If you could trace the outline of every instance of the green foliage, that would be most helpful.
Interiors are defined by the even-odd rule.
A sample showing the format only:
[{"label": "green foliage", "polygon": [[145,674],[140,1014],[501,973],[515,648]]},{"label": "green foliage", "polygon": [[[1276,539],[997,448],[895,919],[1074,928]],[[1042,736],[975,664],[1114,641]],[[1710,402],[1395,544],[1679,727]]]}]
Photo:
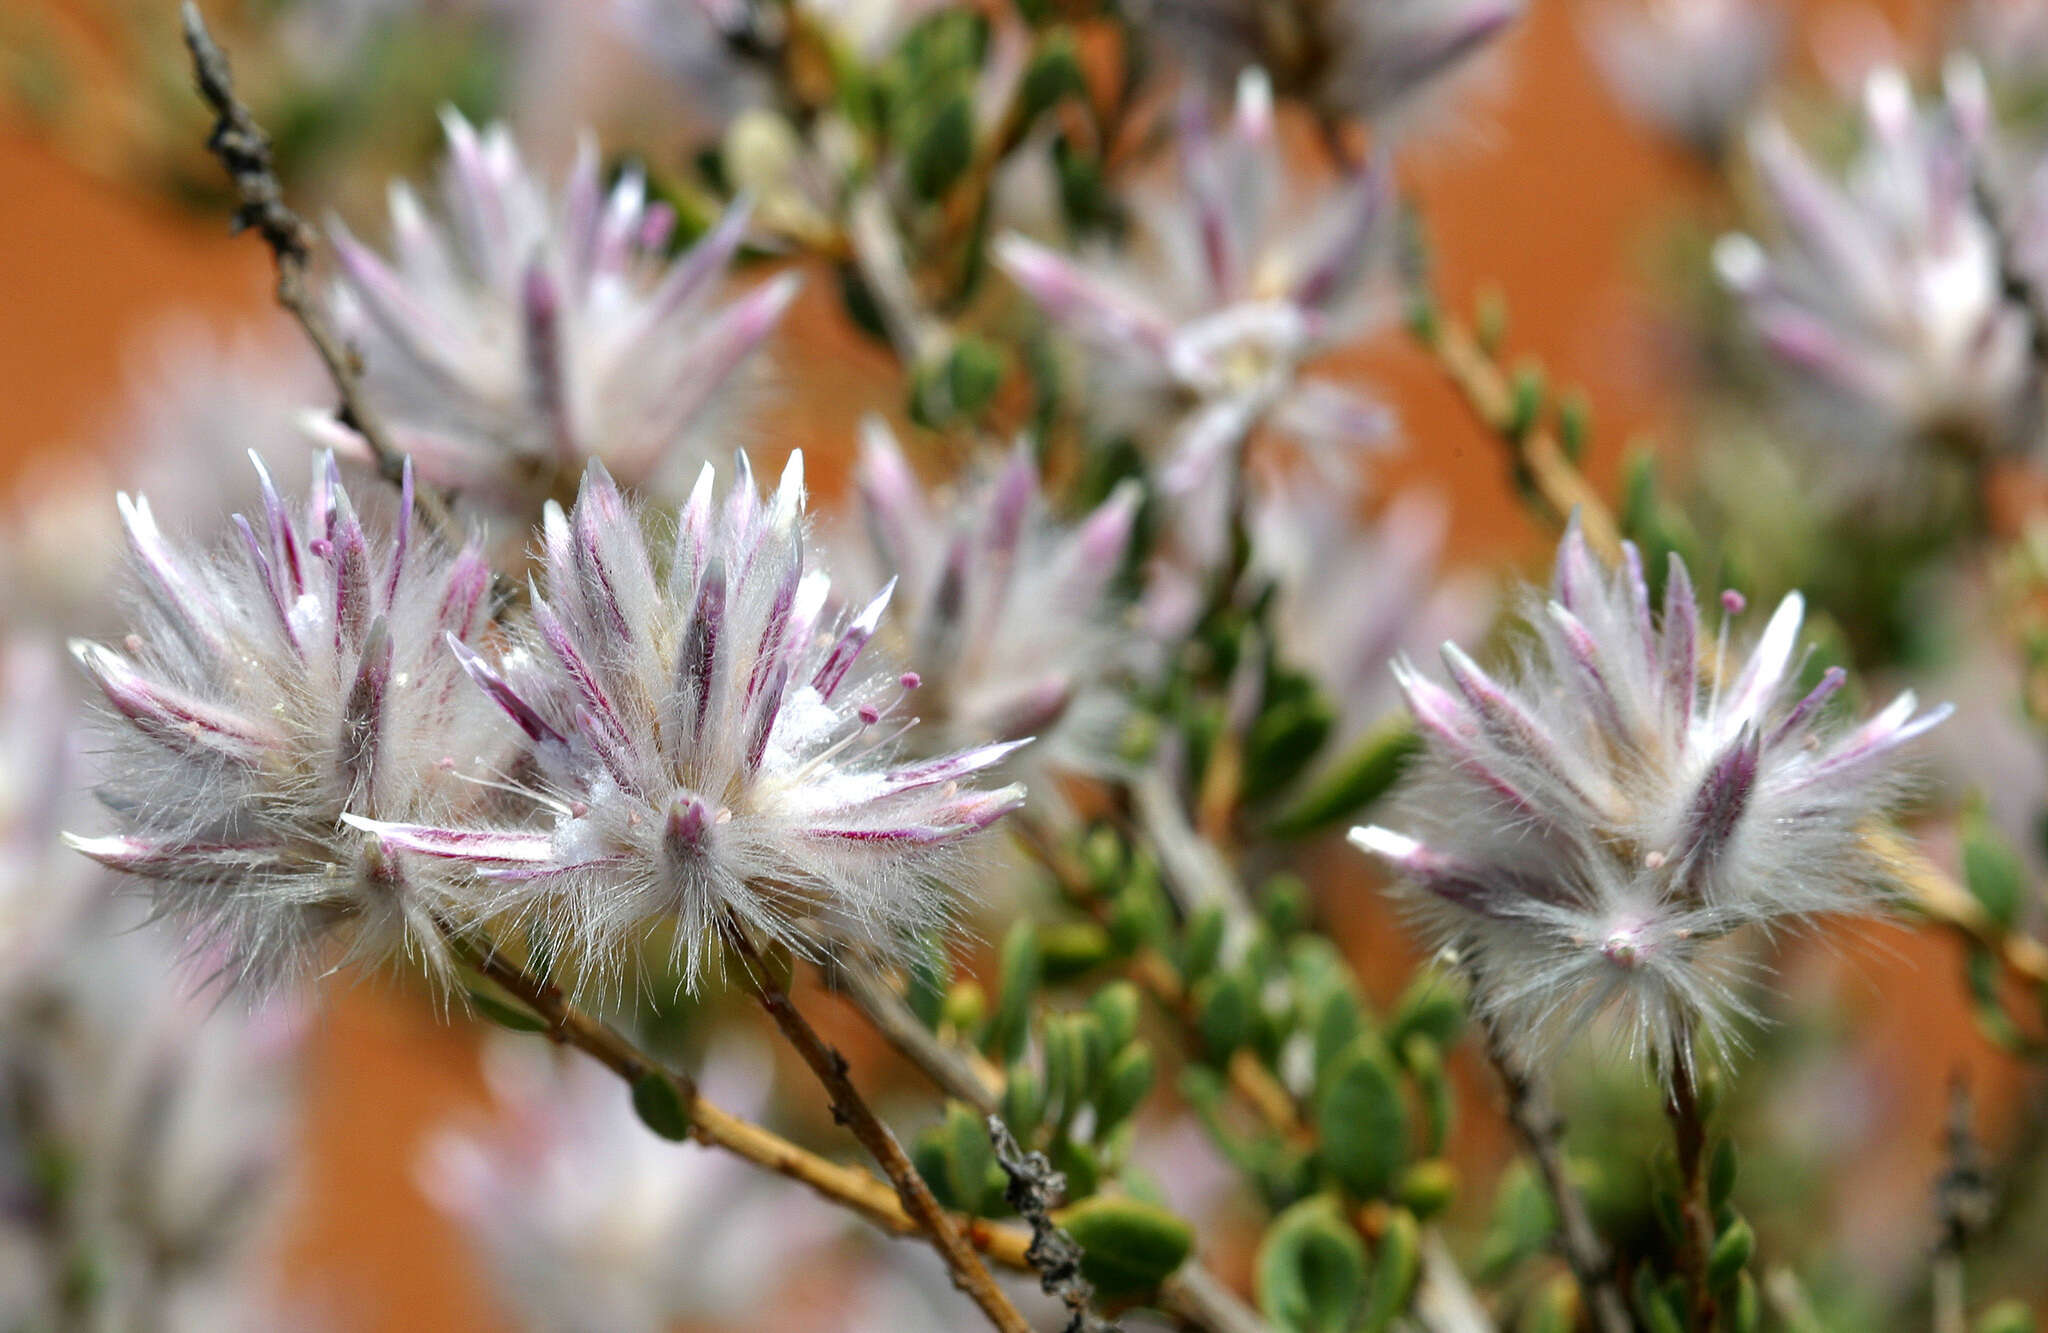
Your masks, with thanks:
[{"label": "green foliage", "polygon": [[691,1125],[690,1110],[674,1080],[662,1071],[653,1071],[635,1080],[631,1087],[631,1101],[637,1116],[648,1128],[665,1139],[683,1141],[689,1137]]},{"label": "green foliage", "polygon": [[1985,1311],[1976,1322],[1973,1333],[2034,1333],[2036,1325],[2032,1312],[2024,1302],[2014,1299],[2008,1299],[1999,1302]]},{"label": "green foliage", "polygon": [[483,990],[471,987],[468,991],[469,1001],[478,1015],[499,1026],[515,1032],[540,1033],[546,1030],[546,1023],[526,1009],[507,1002]]},{"label": "green foliage", "polygon": [[1020,920],[1007,932],[1000,950],[996,1004],[984,1038],[984,1046],[992,1058],[1005,1062],[1019,1053],[1028,1028],[1032,1001],[1043,980],[1043,959],[1039,949],[1036,929],[1029,920]]},{"label": "green foliage", "polygon": [[1359,1038],[1334,1060],[1320,1083],[1314,1109],[1322,1165],[1347,1191],[1363,1199],[1388,1195],[1408,1150],[1408,1115],[1393,1065],[1377,1042]]},{"label": "green foliage", "polygon": [[2001,929],[2010,929],[2027,895],[2027,872],[2017,852],[1993,824],[1983,803],[1977,800],[1966,810],[1962,826],[1962,863],[1966,885],[1989,919]]},{"label": "green foliage", "polygon": [[1381,1333],[1391,1327],[1413,1298],[1421,1273],[1421,1246],[1420,1227],[1415,1217],[1405,1209],[1395,1208],[1388,1216],[1379,1237],[1366,1304],[1360,1326],[1362,1333]]},{"label": "green foliage", "polygon": [[1193,1247],[1194,1233],[1185,1221],[1163,1209],[1127,1196],[1099,1196],[1055,1213],[1054,1218],[1083,1248],[1082,1273],[1108,1299],[1138,1298],[1150,1293],[1185,1262]]},{"label": "green foliage", "polygon": [[1408,762],[1420,749],[1420,741],[1405,713],[1385,720],[1366,735],[1315,784],[1268,826],[1268,832],[1277,837],[1297,837],[1327,829],[1352,819],[1387,793],[1405,770]]},{"label": "green foliage", "polygon": [[1261,1311],[1280,1333],[1344,1333],[1351,1328],[1364,1299],[1368,1259],[1363,1242],[1343,1217],[1334,1198],[1319,1196],[1300,1202],[1279,1215],[1268,1228],[1258,1250],[1255,1268],[1256,1294]]}]

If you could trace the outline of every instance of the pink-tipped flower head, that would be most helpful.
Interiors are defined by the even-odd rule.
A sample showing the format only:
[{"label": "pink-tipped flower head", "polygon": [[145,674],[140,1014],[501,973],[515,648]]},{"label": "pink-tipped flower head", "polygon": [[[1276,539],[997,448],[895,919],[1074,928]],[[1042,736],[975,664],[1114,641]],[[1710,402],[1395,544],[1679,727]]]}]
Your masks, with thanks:
[{"label": "pink-tipped flower head", "polygon": [[487,625],[490,572],[476,548],[449,553],[412,522],[410,471],[391,527],[382,533],[359,518],[330,456],[319,464],[307,503],[295,513],[264,480],[262,511],[235,520],[236,536],[211,556],[183,552],[160,530],[145,499],[121,497],[136,585],[135,629],[118,649],[80,640],[72,647],[107,704],[101,799],[117,820],[115,834],[67,839],[85,854],[150,882],[159,910],[187,923],[196,947],[215,954],[230,976],[260,983],[300,971],[330,936],[346,936],[357,954],[374,957],[406,942],[441,960],[435,912],[457,912],[429,870],[343,822],[344,811],[388,819],[415,818],[464,796],[470,768],[489,768],[499,724],[474,699],[442,640],[472,640]]},{"label": "pink-tipped flower head", "polygon": [[[1763,122],[1751,136],[1751,156],[1777,221],[1777,237],[1766,243],[1738,233],[1721,238],[1714,259],[1769,362],[1790,386],[1813,401],[1820,430],[1866,446],[1872,441],[1888,446],[1895,462],[1932,443],[1977,456],[2027,445],[2038,417],[2038,374],[2031,361],[2026,311],[2004,292],[1997,234],[1975,200],[1972,160],[1984,130],[1982,77],[1972,66],[1953,64],[1942,107],[1917,108],[1904,74],[1889,67],[1872,72],[1865,84],[1863,142],[1843,181],[1832,180],[1776,122]],[[1872,473],[1917,485],[1919,474],[1893,466]]]},{"label": "pink-tipped flower head", "polygon": [[867,542],[856,565],[895,571],[896,586],[881,628],[902,657],[917,664],[922,682],[915,702],[923,724],[907,739],[923,754],[1038,737],[1021,760],[1041,769],[1097,772],[1107,763],[1122,712],[1113,682],[1123,655],[1115,583],[1130,541],[1140,499],[1135,483],[1127,483],[1074,525],[1061,523],[1048,511],[1035,458],[1022,442],[956,495],[928,494],[885,425],[872,418],[863,425],[862,450],[856,474]]},{"label": "pink-tipped flower head", "polygon": [[1254,66],[1266,70],[1280,94],[1305,101],[1322,116],[1367,119],[1382,131],[1413,121],[1420,110],[1451,92],[1521,14],[1522,0],[1157,0],[1150,13],[1162,49],[1171,60],[1192,60],[1203,73],[1227,80]]},{"label": "pink-tipped flower head", "polygon": [[949,899],[935,879],[961,842],[1022,802],[1022,788],[977,788],[971,780],[1017,747],[1009,740],[936,757],[900,758],[899,736],[915,721],[921,679],[868,651],[893,591],[887,587],[853,614],[828,618],[829,577],[806,558],[801,455],[793,455],[775,494],[763,499],[745,465],[722,503],[715,503],[708,466],[684,508],[670,550],[652,553],[641,520],[601,468],[593,467],[571,512],[549,505],[544,532],[544,586],[534,591],[530,629],[497,664],[460,649],[464,668],[532,742],[532,821],[510,827],[478,828],[360,823],[413,850],[461,862],[553,922],[555,933],[601,970],[636,934],[669,925],[685,982],[700,983],[715,935],[739,928],[804,949],[814,920],[881,946],[945,918]]},{"label": "pink-tipped flower head", "polygon": [[[596,147],[585,142],[558,197],[529,170],[504,126],[477,131],[452,110],[444,117],[449,143],[442,217],[432,218],[405,184],[392,187],[390,261],[335,227],[337,311],[364,359],[369,394],[428,483],[448,488],[486,512],[531,523],[543,502],[596,459],[632,484],[677,497],[704,459],[707,430],[749,356],[769,333],[794,294],[796,278],[784,274],[720,305],[721,278],[745,235],[747,209],[737,205],[679,258],[668,258],[677,217],[631,169],[606,193]],[[314,427],[339,448],[363,449],[361,440],[331,421]]]},{"label": "pink-tipped flower head", "polygon": [[1530,599],[1531,640],[1513,681],[1498,680],[1452,644],[1444,647],[1449,689],[1404,664],[1395,668],[1427,751],[1409,789],[1404,832],[1378,827],[1353,830],[1353,841],[1405,877],[1422,920],[1474,972],[1476,1003],[1521,1045],[1551,1046],[1611,1010],[1631,1051],[1685,1054],[1691,1035],[1725,1045],[1745,1008],[1724,939],[1739,928],[1797,924],[1822,913],[1871,911],[1881,870],[1864,847],[1863,829],[1898,792],[1898,747],[1937,724],[1949,710],[1920,711],[1909,692],[1861,725],[1839,726],[1827,705],[1845,678],[1833,667],[1802,689],[1794,659],[1804,604],[1792,593],[1774,611],[1746,663],[1728,661],[1725,639],[1740,599],[1726,601],[1717,647],[1703,653],[1699,602],[1683,561],[1671,558],[1659,617],[1633,546],[1617,571],[1601,569],[1575,526],[1561,547],[1550,597]]},{"label": "pink-tipped flower head", "polygon": [[1357,170],[1316,198],[1290,199],[1284,187],[1269,86],[1254,70],[1243,79],[1234,110],[1218,133],[1195,109],[1185,118],[1179,178],[1173,188],[1144,194],[1139,202],[1142,265],[1076,260],[1012,233],[996,242],[996,261],[1050,319],[1090,351],[1097,380],[1096,406],[1106,432],[1138,434],[1162,457],[1162,482],[1169,493],[1184,498],[1215,490],[1254,432],[1267,427],[1303,448],[1331,483],[1348,480],[1356,453],[1385,442],[1394,424],[1386,409],[1331,380],[1303,375],[1304,363],[1367,330],[1393,309],[1394,185],[1383,160]]}]

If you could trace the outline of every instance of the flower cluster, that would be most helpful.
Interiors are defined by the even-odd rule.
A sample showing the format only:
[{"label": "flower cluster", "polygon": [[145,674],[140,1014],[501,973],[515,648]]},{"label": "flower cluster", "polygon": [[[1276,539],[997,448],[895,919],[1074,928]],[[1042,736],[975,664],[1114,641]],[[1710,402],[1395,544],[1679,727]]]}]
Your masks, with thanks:
[{"label": "flower cluster", "polygon": [[918,710],[924,723],[911,739],[923,753],[1036,737],[1030,758],[1069,769],[1098,770],[1107,758],[1118,713],[1111,681],[1123,656],[1113,589],[1131,538],[1140,496],[1135,482],[1124,485],[1073,528],[1062,526],[1049,514],[1035,458],[1023,443],[994,465],[983,482],[956,495],[927,495],[887,427],[872,418],[865,426],[857,478],[872,565],[895,572],[896,588],[882,627],[919,670]]},{"label": "flower cluster", "polygon": [[472,696],[442,638],[473,640],[488,623],[491,572],[476,547],[450,553],[413,525],[410,472],[389,534],[376,533],[359,518],[330,455],[318,468],[305,507],[295,514],[263,478],[263,510],[252,520],[237,515],[235,542],[198,559],[175,548],[159,527],[146,499],[120,499],[140,597],[123,651],[81,640],[73,648],[109,707],[101,800],[117,819],[117,833],[67,840],[102,863],[156,883],[160,907],[189,923],[200,946],[234,976],[258,983],[304,969],[330,936],[342,935],[365,957],[408,941],[440,958],[436,912],[447,901],[447,885],[341,821],[345,812],[389,819],[417,818],[466,799],[476,771],[494,771],[498,727]]},{"label": "flower cluster", "polygon": [[657,564],[636,514],[601,467],[593,466],[571,513],[549,503],[544,530],[544,586],[532,595],[531,626],[498,662],[453,643],[463,667],[530,742],[529,818],[491,825],[346,817],[390,846],[467,865],[600,967],[650,923],[672,922],[685,980],[694,988],[706,972],[710,940],[738,928],[803,949],[811,920],[881,945],[945,918],[949,899],[937,881],[957,843],[1021,803],[1022,788],[984,789],[962,785],[1018,747],[1013,739],[936,757],[896,758],[921,678],[877,663],[867,650],[892,596],[888,586],[853,614],[829,615],[830,578],[806,558],[801,455],[795,454],[773,496],[761,497],[744,462],[723,504],[715,504],[708,466],[683,509],[672,547]]},{"label": "flower cluster", "polygon": [[1945,108],[1917,110],[1904,74],[1886,67],[1870,74],[1864,92],[1864,141],[1842,184],[1831,182],[1776,122],[1763,122],[1750,138],[1753,164],[1778,216],[1782,236],[1770,247],[1740,233],[1721,238],[1715,262],[1765,350],[1798,387],[1817,393],[1830,430],[1880,442],[1944,444],[1973,455],[2018,448],[2037,419],[2038,373],[2029,356],[2027,314],[2004,291],[1996,230],[1974,202],[1972,157],[1984,123],[1982,80],[1973,67],[1950,68]]},{"label": "flower cluster", "polygon": [[1171,423],[1159,449],[1167,456],[1161,484],[1181,497],[1216,491],[1216,479],[1237,467],[1243,446],[1256,429],[1267,425],[1305,446],[1331,481],[1345,481],[1351,454],[1385,439],[1393,424],[1387,410],[1331,380],[1301,375],[1305,361],[1359,334],[1386,311],[1394,231],[1391,184],[1383,162],[1356,170],[1321,197],[1290,201],[1284,188],[1269,85],[1255,70],[1242,80],[1233,114],[1217,136],[1199,114],[1184,118],[1179,187],[1141,201],[1149,264],[1135,271],[1119,264],[1083,264],[1014,233],[996,243],[996,260],[1053,321],[1085,344],[1099,361],[1106,430],[1144,432]]},{"label": "flower cluster", "polygon": [[[668,259],[679,219],[631,169],[604,193],[595,145],[585,142],[557,198],[528,170],[507,130],[497,125],[480,132],[449,112],[444,221],[432,220],[407,185],[393,185],[390,206],[395,268],[337,225],[332,235],[341,270],[335,293],[338,312],[364,359],[370,399],[390,419],[398,445],[417,461],[423,481],[452,490],[484,512],[530,522],[546,499],[598,458],[630,484],[670,495],[685,487],[709,451],[704,440],[738,382],[734,373],[768,334],[796,292],[793,274],[769,279],[726,306],[715,304],[721,277],[745,234],[746,209],[737,205],[677,260]],[[319,421],[313,428],[336,449],[367,458],[364,442],[339,422]]]},{"label": "flower cluster", "polygon": [[[1534,1048],[1580,1030],[1602,1011],[1616,1010],[1629,1049],[1690,1060],[1691,1035],[1726,1045],[1746,1008],[1719,942],[1746,925],[1770,929],[1825,913],[1869,911],[1880,873],[1861,836],[1898,784],[1891,770],[1899,747],[1946,717],[1946,707],[1921,714],[1910,691],[1856,728],[1834,727],[1827,704],[1845,685],[1845,672],[1830,666],[1803,695],[1792,684],[1803,600],[1787,595],[1739,672],[1727,669],[1725,617],[1718,648],[1703,656],[1697,595],[1683,561],[1671,558],[1661,617],[1653,617],[1646,575],[1632,546],[1619,570],[1602,570],[1575,528],[1561,547],[1549,600],[1530,599],[1532,642],[1513,685],[1498,682],[1453,644],[1444,647],[1450,690],[1402,665],[1399,678],[1428,752],[1412,787],[1405,833],[1377,825],[1353,830],[1353,841],[1403,874],[1429,930],[1474,973],[1476,1002],[1513,1040]],[[1742,609],[1739,595],[1724,595],[1729,619]]]}]

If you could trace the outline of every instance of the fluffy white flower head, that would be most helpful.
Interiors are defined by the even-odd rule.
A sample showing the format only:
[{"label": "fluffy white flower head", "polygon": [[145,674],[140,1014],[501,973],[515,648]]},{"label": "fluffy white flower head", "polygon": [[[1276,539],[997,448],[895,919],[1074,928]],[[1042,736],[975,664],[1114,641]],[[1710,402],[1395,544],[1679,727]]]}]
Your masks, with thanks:
[{"label": "fluffy white flower head", "polygon": [[[364,355],[368,391],[428,481],[451,489],[483,509],[531,522],[545,499],[597,458],[630,483],[678,495],[704,457],[701,429],[742,363],[767,335],[796,291],[793,275],[778,276],[723,306],[715,304],[721,276],[744,235],[747,209],[736,207],[673,263],[665,256],[677,219],[630,170],[605,194],[595,145],[585,142],[557,199],[527,167],[504,126],[478,131],[452,111],[444,117],[450,153],[444,180],[445,215],[436,221],[403,183],[391,189],[392,265],[336,226],[337,312]],[[325,420],[314,427],[339,449],[365,452],[361,439]]]},{"label": "fluffy white flower head", "polygon": [[1671,558],[1661,617],[1653,617],[1646,578],[1632,545],[1618,571],[1602,570],[1574,526],[1560,549],[1551,597],[1530,604],[1531,642],[1512,684],[1502,684],[1451,643],[1443,648],[1451,690],[1402,665],[1396,670],[1427,749],[1409,793],[1404,830],[1356,828],[1352,841],[1404,875],[1422,920],[1473,969],[1477,1005],[1527,1048],[1552,1044],[1612,1010],[1629,1049],[1689,1058],[1692,1034],[1725,1045],[1744,1006],[1720,941],[1741,927],[1791,925],[1819,914],[1873,910],[1881,869],[1863,847],[1863,829],[1897,792],[1896,750],[1946,717],[1946,707],[1921,714],[1910,692],[1855,728],[1834,727],[1824,707],[1846,679],[1831,667],[1804,696],[1793,693],[1794,657],[1804,606],[1796,593],[1783,600],[1739,670],[1726,661],[1727,621],[1740,611],[1740,597],[1727,594],[1719,647],[1702,661],[1699,606],[1683,561]]},{"label": "fluffy white flower head", "polygon": [[166,540],[145,500],[120,497],[138,589],[135,626],[120,651],[80,640],[72,646],[109,706],[102,798],[120,827],[112,836],[66,838],[95,860],[150,881],[159,909],[186,922],[197,946],[219,955],[229,974],[261,983],[302,969],[329,935],[346,934],[359,954],[375,955],[407,939],[441,958],[435,912],[455,908],[432,877],[342,822],[343,813],[414,819],[461,796],[465,774],[497,740],[498,723],[472,699],[442,641],[471,639],[488,620],[489,569],[475,548],[449,554],[412,525],[410,471],[390,535],[374,536],[357,517],[330,455],[320,464],[304,511],[292,513],[264,478],[264,506],[254,522],[236,515],[237,540],[195,560]]},{"label": "fluffy white flower head", "polygon": [[1979,151],[1988,119],[1982,75],[1972,65],[1951,65],[1943,106],[1919,108],[1903,72],[1883,67],[1868,75],[1863,99],[1864,141],[1843,182],[1830,180],[1775,120],[1759,125],[1749,140],[1752,160],[1779,221],[1780,237],[1767,245],[1739,232],[1722,238],[1714,253],[1720,277],[1740,300],[1760,345],[1798,391],[1817,398],[1824,426],[1883,444],[1945,442],[1972,454],[2016,447],[2031,439],[2037,378],[2029,363],[2025,312],[2002,290],[1996,231],[1974,201],[1971,156]]},{"label": "fluffy white flower head", "polygon": [[1119,711],[1110,683],[1122,653],[1111,589],[1130,539],[1140,493],[1128,482],[1076,525],[1061,525],[1047,510],[1036,461],[1023,442],[993,465],[983,479],[957,494],[927,494],[886,426],[872,418],[864,423],[857,477],[872,564],[897,572],[897,586],[883,625],[903,657],[917,663],[922,681],[917,700],[923,723],[909,738],[924,753],[1038,736],[1028,758],[1068,769],[1093,770],[1104,762]]},{"label": "fluffy white flower head", "polygon": [[1220,133],[1213,131],[1204,108],[1192,103],[1182,122],[1180,174],[1173,187],[1140,197],[1141,262],[1075,260],[1013,233],[995,243],[995,260],[1049,317],[1094,353],[1106,429],[1156,433],[1157,422],[1173,423],[1158,445],[1166,460],[1162,481],[1170,493],[1221,492],[1212,483],[1235,464],[1238,450],[1255,430],[1267,426],[1302,446],[1331,482],[1347,480],[1352,454],[1384,441],[1393,427],[1388,411],[1327,379],[1302,374],[1304,363],[1356,335],[1391,309],[1387,279],[1393,239],[1392,181],[1382,161],[1357,170],[1320,197],[1295,201],[1285,189],[1270,86],[1251,70]]},{"label": "fluffy white flower head", "polygon": [[934,879],[961,841],[1021,803],[1022,788],[982,789],[964,784],[1021,742],[993,743],[936,758],[896,759],[920,680],[914,673],[878,668],[867,648],[893,591],[887,587],[856,614],[828,625],[829,577],[805,559],[801,454],[792,457],[777,493],[763,499],[744,464],[723,505],[714,505],[708,466],[683,510],[672,547],[658,566],[635,513],[600,467],[591,468],[572,513],[549,504],[544,534],[545,591],[535,589],[530,630],[497,666],[458,648],[467,671],[531,739],[530,822],[486,829],[353,821],[411,850],[461,861],[551,919],[559,936],[601,969],[635,933],[657,924],[672,926],[685,981],[700,983],[715,935],[739,928],[804,949],[818,921],[882,947],[946,917],[949,899]]}]

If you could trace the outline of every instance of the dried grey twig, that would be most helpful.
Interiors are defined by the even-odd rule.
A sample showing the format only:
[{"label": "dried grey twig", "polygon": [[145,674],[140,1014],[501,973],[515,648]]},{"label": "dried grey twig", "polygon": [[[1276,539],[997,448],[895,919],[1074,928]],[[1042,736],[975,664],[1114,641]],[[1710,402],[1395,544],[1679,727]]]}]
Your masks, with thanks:
[{"label": "dried grey twig", "polygon": [[[363,395],[361,359],[328,319],[311,282],[312,259],[319,233],[285,203],[268,135],[235,94],[228,59],[209,32],[197,5],[188,0],[182,7],[183,36],[191,56],[197,90],[216,117],[206,145],[221,162],[241,200],[232,219],[235,233],[253,229],[271,250],[276,272],[276,302],[293,316],[318,354],[339,396],[338,419],[361,437],[375,456],[380,477],[394,486],[401,484],[407,458],[394,444],[378,413]],[[458,529],[444,499],[426,486],[415,489],[415,504],[422,516],[442,534],[460,545]]]},{"label": "dried grey twig", "polygon": [[1952,1083],[1948,1124],[1945,1131],[1946,1165],[1935,1190],[1940,1232],[1935,1247],[1932,1280],[1935,1333],[1961,1333],[1967,1324],[1964,1260],[1967,1247],[1992,1217],[1994,1194],[1972,1126],[1974,1107],[1967,1081],[1959,1074]]},{"label": "dried grey twig", "polygon": [[1039,1276],[1042,1290],[1065,1303],[1070,1314],[1062,1333],[1115,1333],[1118,1326],[1095,1315],[1090,1308],[1094,1295],[1093,1286],[1081,1275],[1082,1247],[1048,1215],[1063,1197],[1067,1183],[1042,1152],[1025,1152],[999,1116],[990,1114],[985,1121],[998,1164],[1008,1179],[1004,1198],[1030,1226],[1033,1238],[1025,1257]]}]

